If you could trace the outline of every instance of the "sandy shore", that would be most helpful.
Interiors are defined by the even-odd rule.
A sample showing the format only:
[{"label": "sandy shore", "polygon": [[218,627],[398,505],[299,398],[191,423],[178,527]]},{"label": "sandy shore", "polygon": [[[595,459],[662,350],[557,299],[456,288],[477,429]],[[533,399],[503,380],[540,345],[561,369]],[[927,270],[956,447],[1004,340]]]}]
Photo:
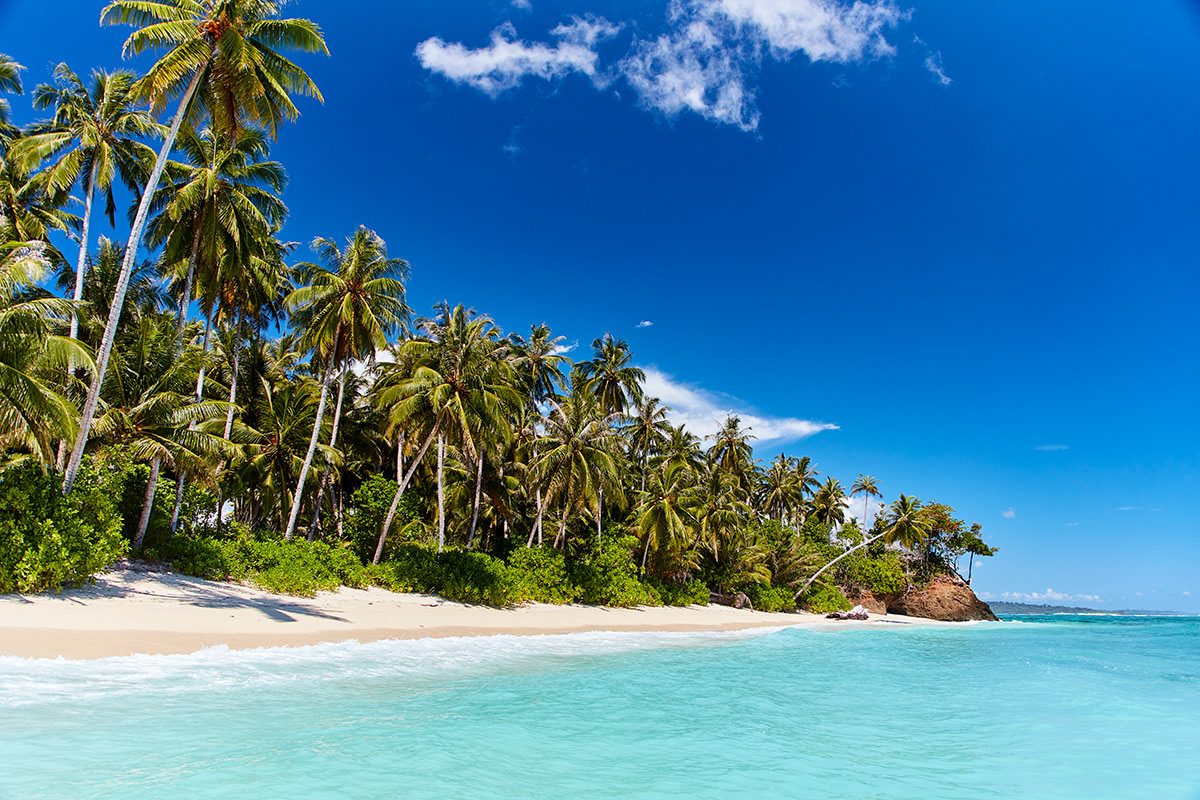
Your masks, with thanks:
[{"label": "sandy shore", "polygon": [[217,644],[235,648],[313,645],[326,642],[506,634],[528,635],[602,631],[717,631],[801,625],[873,625],[930,621],[883,615],[866,622],[840,622],[809,614],[762,613],[719,606],[676,608],[613,608],[532,604],[510,610],[466,605],[431,596],[395,593],[376,588],[319,593],[314,599],[280,596],[237,584],[211,582],[176,574],[119,569],[100,575],[94,585],[54,595],[0,595],[0,654],[26,657],[87,659],[143,653],[156,654],[186,653]]}]

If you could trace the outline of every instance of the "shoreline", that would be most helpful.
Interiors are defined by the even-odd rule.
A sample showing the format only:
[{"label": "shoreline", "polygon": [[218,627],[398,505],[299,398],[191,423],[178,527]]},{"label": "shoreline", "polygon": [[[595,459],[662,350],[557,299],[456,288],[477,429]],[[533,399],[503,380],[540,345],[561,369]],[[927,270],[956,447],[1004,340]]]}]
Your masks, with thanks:
[{"label": "shoreline", "polygon": [[276,595],[241,584],[213,582],[174,573],[121,568],[101,574],[92,585],[51,595],[0,595],[0,655],[44,659],[93,659],[140,654],[184,654],[219,645],[234,649],[308,646],[335,642],[504,635],[559,635],[596,632],[718,632],[802,626],[843,627],[953,624],[894,615],[874,615],[867,621],[836,621],[817,614],[759,612],[719,606],[613,608],[597,606],[532,604],[510,609],[465,605],[429,595],[399,594],[376,588],[321,592],[311,598]]}]

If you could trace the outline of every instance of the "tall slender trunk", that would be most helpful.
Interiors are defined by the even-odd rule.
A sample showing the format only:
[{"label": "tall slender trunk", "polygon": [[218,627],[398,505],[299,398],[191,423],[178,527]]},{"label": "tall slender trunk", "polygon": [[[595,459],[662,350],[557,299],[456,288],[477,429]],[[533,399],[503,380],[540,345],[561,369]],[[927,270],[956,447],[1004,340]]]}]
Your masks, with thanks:
[{"label": "tall slender trunk", "polygon": [[175,342],[175,348],[177,353],[181,350],[183,332],[186,325],[187,312],[190,305],[192,288],[201,238],[198,223],[193,229],[193,239],[182,293],[180,297],[179,311],[176,323]]},{"label": "tall slender trunk", "polygon": [[[235,413],[238,384],[238,375],[240,367],[240,350],[237,333],[241,330],[239,325],[235,330],[232,344],[234,352],[233,357],[229,397],[228,401],[229,405],[227,412],[223,436],[226,441],[230,440]],[[223,505],[224,505],[219,482],[220,474],[224,469],[225,464],[223,460],[218,467],[217,512],[217,522],[219,527],[224,521]]]},{"label": "tall slender trunk", "polygon": [[973,569],[973,560],[974,554],[972,551],[969,556],[969,564],[967,580],[967,585],[970,586]]},{"label": "tall slender trunk", "polygon": [[332,351],[321,384],[321,388],[316,416],[307,451],[296,485],[289,518],[285,532],[285,540],[290,540],[294,533],[302,501],[304,485],[314,457],[318,442],[328,396],[329,385],[331,381],[334,362]]},{"label": "tall slender trunk", "polygon": [[[328,464],[323,471],[316,498],[313,521],[309,529],[307,538],[311,541],[319,531],[319,525],[321,504],[325,493],[329,487],[330,479],[330,472]],[[339,386],[331,434],[330,447],[336,448],[341,415],[343,407],[346,374],[348,370],[344,366],[339,375]]]},{"label": "tall slender trunk", "polygon": [[75,444],[64,476],[63,489],[66,494],[72,490],[88,440],[98,405],[104,377],[111,355],[132,270],[137,258],[138,249],[155,191],[206,66],[202,65],[197,69],[181,99],[178,110],[161,148],[144,190],[131,230],[121,270],[114,293],[111,309],[96,360],[96,367],[81,414]]},{"label": "tall slender trunk", "polygon": [[474,495],[472,517],[469,532],[467,548],[471,549],[475,537],[480,509],[483,466],[484,461],[481,449],[477,459],[477,470]]},{"label": "tall slender trunk", "polygon": [[445,520],[444,497],[444,485],[443,478],[445,443],[444,435],[439,432],[438,439],[437,464],[437,474],[436,478],[437,486],[438,520],[438,553],[443,552],[445,543]]},{"label": "tall slender trunk", "polygon": [[794,595],[797,599],[812,585],[819,576],[832,566],[847,556],[856,551],[866,547],[878,539],[886,535],[885,531],[845,551],[834,558],[823,566],[812,576],[808,580]]},{"label": "tall slender trunk", "polygon": [[[70,330],[70,338],[78,338],[78,316],[77,307],[82,301],[86,264],[90,239],[90,226],[93,203],[98,170],[100,165],[98,160],[93,159],[93,166],[91,170],[85,195],[85,205],[80,240],[80,248],[77,262],[73,300],[75,304],[71,309]],[[69,368],[73,374],[74,368],[73,361]]]},{"label": "tall slender trunk", "polygon": [[597,521],[596,519],[598,543],[602,541],[602,524],[603,502],[604,493],[603,492],[603,488],[601,485],[598,492]]},{"label": "tall slender trunk", "polygon": [[[195,402],[199,404],[202,400],[206,379],[207,359],[210,347],[210,342],[212,323],[212,311],[206,312],[203,342],[203,354],[198,374],[195,392]],[[177,530],[185,485],[185,477],[178,473],[176,483],[175,499],[171,518],[170,529],[173,535]],[[189,431],[194,430],[196,424],[193,420],[189,425]]]},{"label": "tall slender trunk", "polygon": [[141,547],[147,530],[152,511],[161,465],[161,460],[158,456],[151,460],[151,467],[144,498],[144,502],[134,542],[134,549]]},{"label": "tall slender trunk", "polygon": [[573,474],[569,471],[566,488],[564,495],[564,502],[563,511],[558,533],[552,547],[557,549],[561,544],[565,545],[565,538],[567,522],[570,506],[570,502],[573,479]]},{"label": "tall slender trunk", "polygon": [[[438,432],[441,420],[437,419],[428,436],[414,459],[409,471],[399,483],[398,488],[384,520],[373,561],[376,565],[380,561],[388,535],[404,491],[414,475],[424,456]],[[398,470],[402,460],[402,455],[398,455]],[[403,438],[399,446],[403,449]]]}]

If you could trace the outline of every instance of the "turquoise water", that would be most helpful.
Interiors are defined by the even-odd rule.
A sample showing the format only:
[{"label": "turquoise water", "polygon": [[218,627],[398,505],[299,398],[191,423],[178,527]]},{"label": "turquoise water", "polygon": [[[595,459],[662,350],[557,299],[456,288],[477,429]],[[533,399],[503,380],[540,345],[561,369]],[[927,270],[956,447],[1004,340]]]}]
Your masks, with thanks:
[{"label": "turquoise water", "polygon": [[799,629],[749,634],[594,634],[391,642],[234,652],[218,649],[187,656],[130,657],[87,662],[0,659],[0,798],[570,798],[724,798],[1200,798],[1200,618],[1026,617],[1014,622],[931,628]]}]

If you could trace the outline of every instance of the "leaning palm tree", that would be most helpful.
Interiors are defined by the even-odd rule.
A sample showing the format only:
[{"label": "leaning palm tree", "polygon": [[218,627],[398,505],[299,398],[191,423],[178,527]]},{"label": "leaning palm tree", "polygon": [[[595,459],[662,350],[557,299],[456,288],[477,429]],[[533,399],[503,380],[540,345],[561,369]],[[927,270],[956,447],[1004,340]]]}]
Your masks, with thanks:
[{"label": "leaning palm tree", "polygon": [[[314,369],[322,375],[319,403],[307,453],[298,477],[284,539],[290,539],[295,531],[305,483],[317,446],[330,385],[336,373],[341,375],[339,386],[344,387],[345,374],[352,360],[365,358],[386,347],[389,335],[398,332],[411,314],[405,300],[404,280],[408,272],[407,262],[398,258],[389,258],[385,242],[373,231],[361,226],[347,241],[343,250],[331,239],[320,237],[313,241],[313,250],[326,262],[322,265],[309,263],[297,266],[309,284],[290,293],[286,303],[293,311],[293,321],[302,332],[302,341],[313,354]],[[335,419],[339,418],[344,391],[341,387]],[[336,445],[336,426],[331,435],[331,447]]]},{"label": "leaning palm tree", "polygon": [[114,0],[102,10],[101,24],[128,24],[137,28],[124,43],[124,55],[134,56],[153,49],[167,49],[165,53],[134,86],[135,96],[148,100],[155,111],[162,110],[172,97],[179,96],[179,105],[147,181],[132,226],[122,276],[115,292],[108,326],[96,359],[96,368],[81,414],[78,434],[64,477],[64,490],[69,492],[74,483],[96,411],[123,304],[128,272],[132,270],[154,194],[179,131],[189,117],[196,124],[207,115],[218,129],[236,135],[247,123],[261,125],[274,135],[283,119],[295,119],[299,113],[290,96],[294,93],[321,99],[320,92],[305,72],[278,52],[280,48],[329,53],[318,26],[307,20],[277,18],[283,3],[264,0]]},{"label": "leaning palm tree", "polygon": [[819,576],[835,564],[852,553],[864,548],[881,538],[910,549],[914,547],[929,535],[929,523],[921,513],[922,505],[918,499],[901,494],[891,507],[885,530],[846,550],[828,562],[814,573],[795,594],[798,599],[816,580]]},{"label": "leaning palm tree", "polygon": [[402,495],[433,441],[437,439],[438,533],[439,550],[445,546],[444,473],[447,438],[472,460],[480,459],[479,434],[484,430],[501,431],[507,426],[508,415],[523,404],[508,360],[495,357],[500,346],[498,329],[488,316],[476,316],[461,305],[452,308],[444,302],[437,318],[420,320],[418,326],[426,335],[405,341],[399,348],[395,369],[386,373],[374,398],[378,408],[388,415],[390,429],[415,432],[423,442],[398,486],[382,526],[375,556],[376,563],[380,559]]},{"label": "leaning palm tree", "polygon": [[51,442],[70,436],[74,431],[76,410],[55,381],[55,376],[63,376],[69,363],[91,367],[90,355],[75,339],[59,335],[60,327],[75,309],[72,303],[56,298],[27,296],[44,279],[47,267],[42,243],[6,242],[0,245],[0,451],[27,450],[43,464],[52,463]]},{"label": "leaning palm tree", "polygon": [[[28,169],[50,160],[40,176],[51,193],[66,193],[78,183],[84,194],[84,210],[81,223],[73,299],[78,304],[82,299],[85,267],[90,244],[90,232],[93,204],[98,192],[105,199],[105,213],[110,225],[115,225],[116,207],[113,186],[117,178],[136,195],[154,157],[154,151],[139,140],[159,134],[159,127],[148,113],[134,108],[133,86],[137,77],[131,72],[94,70],[88,86],[63,62],[54,69],[54,84],[40,84],[34,91],[34,106],[40,110],[53,109],[53,119],[35,125],[12,149],[11,156]],[[72,314],[70,336],[77,335],[77,318]]]}]

